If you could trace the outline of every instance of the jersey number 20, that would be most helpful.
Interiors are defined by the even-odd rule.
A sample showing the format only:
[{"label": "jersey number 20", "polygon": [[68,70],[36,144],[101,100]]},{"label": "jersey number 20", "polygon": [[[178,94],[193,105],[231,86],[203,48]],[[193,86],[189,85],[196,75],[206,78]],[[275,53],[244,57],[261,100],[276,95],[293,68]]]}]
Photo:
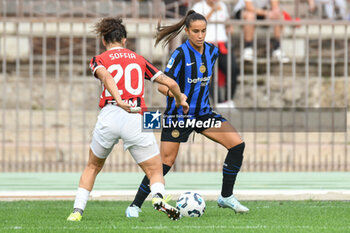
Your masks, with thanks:
[{"label": "jersey number 20", "polygon": [[[124,74],[124,80],[125,80],[124,84],[125,88],[126,91],[133,95],[140,95],[142,91],[143,87],[143,82],[142,70],[139,64],[135,63],[130,63],[125,67],[125,71],[120,64],[115,64],[111,65],[108,69],[109,72],[112,73],[115,71],[117,71],[116,75],[113,78],[117,86],[120,80],[123,76]],[[136,89],[134,89],[131,85],[131,71],[135,69],[137,72],[137,76],[138,84]],[[105,95],[106,97],[111,96],[111,95],[107,89],[106,88]],[[123,90],[119,90],[119,94],[121,95],[123,94]]]}]

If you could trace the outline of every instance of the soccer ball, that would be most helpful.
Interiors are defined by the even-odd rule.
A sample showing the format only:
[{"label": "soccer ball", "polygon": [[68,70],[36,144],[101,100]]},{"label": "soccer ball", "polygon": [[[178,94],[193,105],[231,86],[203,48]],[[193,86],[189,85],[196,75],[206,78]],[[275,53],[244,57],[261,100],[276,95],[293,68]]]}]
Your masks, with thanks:
[{"label": "soccer ball", "polygon": [[205,211],[206,205],[204,200],[201,196],[200,194],[192,192],[186,192],[182,194],[181,194],[179,198],[176,203],[176,207],[180,212],[181,215],[187,217],[199,217],[203,215]]}]

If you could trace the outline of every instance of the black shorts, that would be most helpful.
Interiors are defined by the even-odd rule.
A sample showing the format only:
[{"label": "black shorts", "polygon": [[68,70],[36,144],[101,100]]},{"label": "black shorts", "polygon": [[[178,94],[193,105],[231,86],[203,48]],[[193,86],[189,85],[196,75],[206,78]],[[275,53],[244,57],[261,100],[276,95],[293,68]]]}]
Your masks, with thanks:
[{"label": "black shorts", "polygon": [[[164,127],[163,125],[161,136],[161,141],[180,142],[187,142],[188,139],[190,134],[194,131],[198,133],[200,133],[209,128],[212,128],[215,124],[219,122],[223,122],[227,121],[226,119],[219,114],[215,112],[214,112],[195,118],[196,123],[197,122],[202,122],[202,124],[198,124],[203,126],[201,127],[196,127],[199,125],[195,123],[194,127],[180,127],[178,126],[174,127],[172,126],[168,127]],[[189,121],[192,119],[188,119],[185,121]],[[203,123],[205,122],[209,124],[207,124]],[[186,125],[186,122],[183,124]]]},{"label": "black shorts", "polygon": [[[235,18],[240,20],[242,16],[242,11],[244,10],[239,10],[237,13],[236,11]],[[257,14],[256,19],[259,20],[263,20],[266,18],[263,16],[258,16]]]}]

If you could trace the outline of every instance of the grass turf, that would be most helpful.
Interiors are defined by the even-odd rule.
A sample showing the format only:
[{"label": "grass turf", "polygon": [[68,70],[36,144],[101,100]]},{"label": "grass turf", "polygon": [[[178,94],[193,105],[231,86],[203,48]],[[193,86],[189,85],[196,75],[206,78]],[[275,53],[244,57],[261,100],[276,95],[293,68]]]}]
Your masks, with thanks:
[{"label": "grass turf", "polygon": [[208,200],[206,212],[201,218],[183,218],[178,221],[171,221],[163,214],[152,209],[150,202],[145,203],[139,218],[130,219],[125,217],[124,212],[130,202],[120,201],[89,201],[81,222],[71,222],[65,221],[72,209],[73,201],[15,201],[11,202],[0,202],[0,232],[95,232],[212,232],[266,232],[270,233],[295,232],[328,232],[350,232],[350,202],[334,201],[247,201],[243,203],[250,208],[250,213],[245,215],[235,214],[232,210],[218,208],[216,202]]}]

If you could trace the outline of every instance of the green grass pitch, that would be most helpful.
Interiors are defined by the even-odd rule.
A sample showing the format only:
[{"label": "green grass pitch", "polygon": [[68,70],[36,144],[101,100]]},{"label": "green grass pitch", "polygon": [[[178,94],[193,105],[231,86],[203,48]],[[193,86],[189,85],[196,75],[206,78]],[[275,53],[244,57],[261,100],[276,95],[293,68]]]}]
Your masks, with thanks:
[{"label": "green grass pitch", "polygon": [[231,209],[219,209],[215,201],[207,201],[207,208],[205,214],[199,218],[183,218],[178,221],[170,221],[165,214],[155,211],[151,206],[150,202],[145,203],[138,219],[127,219],[124,214],[125,209],[130,202],[120,201],[89,201],[81,222],[69,222],[65,220],[72,209],[73,201],[14,201],[12,202],[0,202],[0,232],[23,232],[27,233],[34,232],[111,232],[231,232],[264,232],[268,233],[312,232],[319,233],[350,232],[350,202],[340,201],[248,201],[242,202],[250,208],[250,213],[245,215],[235,214]]}]

